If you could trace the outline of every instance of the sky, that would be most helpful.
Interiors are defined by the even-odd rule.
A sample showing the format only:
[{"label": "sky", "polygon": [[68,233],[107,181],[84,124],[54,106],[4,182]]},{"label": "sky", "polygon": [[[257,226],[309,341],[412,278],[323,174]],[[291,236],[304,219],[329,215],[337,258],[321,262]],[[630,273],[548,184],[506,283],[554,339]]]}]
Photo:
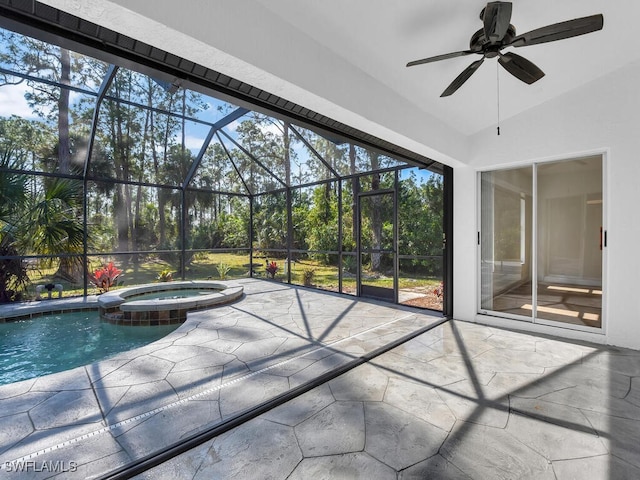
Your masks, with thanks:
[{"label": "sky", "polygon": [[16,115],[24,118],[33,120],[39,118],[33,112],[27,103],[24,95],[28,89],[24,83],[19,85],[5,85],[0,87],[0,117],[8,117],[12,115]]}]

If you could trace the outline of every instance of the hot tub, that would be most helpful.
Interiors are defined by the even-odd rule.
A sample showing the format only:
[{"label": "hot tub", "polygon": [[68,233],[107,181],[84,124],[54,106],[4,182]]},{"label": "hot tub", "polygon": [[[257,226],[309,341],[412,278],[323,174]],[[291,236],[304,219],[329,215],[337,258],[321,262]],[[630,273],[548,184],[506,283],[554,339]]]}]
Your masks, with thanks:
[{"label": "hot tub", "polygon": [[208,281],[179,281],[173,282],[139,285],[104,293],[98,297],[98,303],[101,319],[110,323],[136,326],[165,325],[184,322],[189,311],[201,310],[232,302],[241,297],[243,293],[243,287],[232,283]]}]

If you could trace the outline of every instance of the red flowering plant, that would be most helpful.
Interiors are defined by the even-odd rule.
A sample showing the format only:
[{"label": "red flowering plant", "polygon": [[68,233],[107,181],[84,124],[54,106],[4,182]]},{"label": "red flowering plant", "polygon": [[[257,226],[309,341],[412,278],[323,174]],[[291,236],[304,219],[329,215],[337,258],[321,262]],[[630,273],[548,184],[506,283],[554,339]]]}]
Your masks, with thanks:
[{"label": "red flowering plant", "polygon": [[433,292],[437,297],[438,298],[442,298],[443,294],[443,290],[444,286],[443,287],[443,282],[439,282],[441,283],[433,290]]},{"label": "red flowering plant", "polygon": [[272,279],[274,279],[277,272],[279,268],[276,262],[272,261],[273,262],[267,263],[266,270],[266,272],[269,274]]},{"label": "red flowering plant", "polygon": [[108,292],[110,288],[116,284],[116,280],[123,271],[114,266],[113,262],[109,262],[108,264],[96,269],[94,273],[89,275],[90,281],[102,292]]}]

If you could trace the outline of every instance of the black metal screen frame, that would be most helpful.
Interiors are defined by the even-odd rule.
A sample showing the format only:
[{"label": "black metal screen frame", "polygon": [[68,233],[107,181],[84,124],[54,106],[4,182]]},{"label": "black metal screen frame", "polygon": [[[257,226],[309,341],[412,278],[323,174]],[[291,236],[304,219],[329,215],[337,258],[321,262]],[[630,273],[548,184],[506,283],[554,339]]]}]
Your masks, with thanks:
[{"label": "black metal screen frame", "polygon": [[[406,162],[406,166],[398,166],[341,176],[311,147],[311,151],[336,177],[293,186],[281,183],[282,187],[268,192],[251,192],[245,182],[246,193],[216,191],[189,186],[204,151],[214,136],[226,135],[220,123],[216,124],[158,109],[160,113],[211,126],[211,132],[190,172],[190,176],[181,186],[100,178],[94,178],[88,171],[89,158],[85,163],[83,175],[65,175],[43,172],[11,171],[15,173],[76,179],[83,182],[96,181],[118,184],[126,183],[158,188],[171,188],[181,190],[183,227],[186,216],[185,201],[186,194],[191,191],[206,191],[210,193],[248,197],[250,206],[249,249],[251,258],[253,254],[252,242],[254,238],[253,219],[254,197],[283,191],[287,197],[289,225],[287,251],[289,259],[293,251],[291,241],[291,193],[293,189],[320,185],[330,182],[339,182],[339,247],[337,253],[339,260],[339,287],[342,292],[342,256],[350,252],[342,252],[342,182],[374,173],[395,172],[397,189],[397,172],[411,166],[424,168],[444,176],[443,274],[445,287],[444,296],[444,314],[450,316],[453,312],[453,169],[428,158],[331,119],[287,100],[157,48],[34,0],[0,0],[0,26],[27,35],[89,55],[109,63],[111,67],[100,90],[96,92],[61,84],[57,86],[96,97],[96,113],[104,99],[124,103],[128,101],[107,95],[108,84],[120,66],[164,80],[174,85],[191,89],[241,106],[242,114],[252,110],[309,129],[335,142],[346,141]],[[187,251],[183,228],[181,254],[183,258]],[[91,256],[85,239],[84,259]],[[297,138],[303,138],[296,129],[291,128]],[[90,140],[95,136],[95,120]],[[257,161],[250,153],[244,151],[253,161]],[[136,104],[137,108],[154,108]],[[49,256],[30,256],[34,258],[46,258]],[[32,81],[47,82],[33,77]],[[265,170],[277,179],[275,173]],[[396,277],[399,265],[395,265]],[[85,296],[88,287],[85,280]],[[236,167],[227,151],[228,158]]]}]

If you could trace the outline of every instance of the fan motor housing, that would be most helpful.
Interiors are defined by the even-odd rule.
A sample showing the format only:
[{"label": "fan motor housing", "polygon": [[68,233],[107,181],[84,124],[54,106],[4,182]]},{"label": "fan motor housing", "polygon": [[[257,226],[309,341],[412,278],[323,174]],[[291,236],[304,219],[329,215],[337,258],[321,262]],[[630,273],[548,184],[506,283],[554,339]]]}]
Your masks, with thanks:
[{"label": "fan motor housing", "polygon": [[[480,29],[473,34],[470,40],[470,50],[477,53],[480,53],[486,50],[487,56],[488,57],[496,56],[499,49],[504,45],[508,45],[516,35],[516,28],[511,24],[510,24],[504,37],[500,42],[493,44],[488,40],[486,39],[484,29]],[[490,47],[498,47],[495,51]]]}]

